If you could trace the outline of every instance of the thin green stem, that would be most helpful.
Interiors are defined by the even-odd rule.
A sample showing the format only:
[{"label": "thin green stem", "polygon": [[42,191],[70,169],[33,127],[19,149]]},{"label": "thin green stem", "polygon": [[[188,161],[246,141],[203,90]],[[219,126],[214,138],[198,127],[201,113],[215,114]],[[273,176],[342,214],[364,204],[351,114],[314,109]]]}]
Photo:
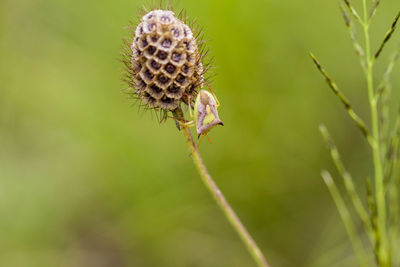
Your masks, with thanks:
[{"label": "thin green stem", "polygon": [[352,202],[354,208],[364,225],[365,229],[372,244],[374,244],[373,228],[367,211],[364,207],[360,198],[356,191],[356,188],[351,175],[346,169],[340,155],[337,147],[336,146],[327,129],[324,125],[320,125],[320,131],[327,145],[331,155],[331,157],[337,170],[344,180],[344,184],[347,192]]},{"label": "thin green stem", "polygon": [[368,266],[368,258],[363,247],[361,240],[357,232],[349,211],[338,189],[329,172],[325,171],[321,171],[321,175],[324,180],[339,212],[341,218],[344,224],[351,243],[359,264],[359,266],[364,267]]},{"label": "thin green stem", "polygon": [[389,229],[389,241],[391,246],[391,250],[392,262],[394,266],[400,266],[400,258],[397,252],[399,239],[399,227],[400,223],[399,212],[399,179],[400,177],[398,173],[399,168],[397,164],[398,162],[399,151],[400,123],[400,109],[399,111],[393,131],[392,137],[389,143],[389,149],[390,157],[387,159],[389,167],[387,173],[388,183],[387,187],[389,191],[390,202],[389,215],[389,222],[390,220]]},{"label": "thin green stem", "polygon": [[364,18],[363,26],[365,41],[365,54],[367,65],[366,76],[368,91],[372,124],[372,134],[374,142],[373,142],[372,147],[374,167],[375,177],[375,194],[377,210],[377,224],[378,238],[376,246],[379,264],[382,267],[386,267],[391,266],[390,262],[389,247],[386,228],[386,204],[384,186],[384,179],[381,154],[381,150],[378,115],[377,104],[377,98],[374,91],[373,72],[373,67],[374,61],[371,55],[369,28],[369,20],[366,0],[363,0]]},{"label": "thin green stem", "polygon": [[[196,148],[193,139],[190,129],[187,126],[181,125],[181,129],[184,136],[190,152],[194,163],[199,173],[201,178],[209,192],[210,192],[228,220],[243,242],[246,246],[251,255],[258,265],[260,267],[269,267],[265,257],[257,245],[228,202],[212,178],[208,172],[200,154]],[[179,119],[184,120],[183,116],[184,115],[180,112],[174,115]]]},{"label": "thin green stem", "polygon": [[398,197],[398,187],[397,189],[398,184],[396,183],[392,185],[394,186],[390,186],[390,203],[391,203],[390,207],[392,212],[391,213],[392,215],[390,219],[391,219],[391,223],[389,228],[390,236],[390,240],[389,241],[391,245],[392,261],[397,267],[399,257],[397,251],[395,251],[398,240],[398,235],[399,231],[398,227],[399,221]]}]

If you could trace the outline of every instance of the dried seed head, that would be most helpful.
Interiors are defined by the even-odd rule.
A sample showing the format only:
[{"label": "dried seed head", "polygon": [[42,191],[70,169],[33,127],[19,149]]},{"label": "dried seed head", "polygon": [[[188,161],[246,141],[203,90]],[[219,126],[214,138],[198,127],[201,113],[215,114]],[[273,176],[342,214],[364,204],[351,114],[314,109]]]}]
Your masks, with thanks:
[{"label": "dried seed head", "polygon": [[182,102],[187,103],[188,96],[192,101],[197,94],[199,87],[202,87],[204,79],[203,75],[204,71],[202,63],[202,57],[194,35],[189,26],[175,16],[173,11],[165,10],[153,10],[142,17],[139,24],[136,28],[133,41],[130,45],[130,60],[124,62],[129,71],[127,81],[133,89],[133,93],[149,107],[157,110],[172,111],[179,107]]}]

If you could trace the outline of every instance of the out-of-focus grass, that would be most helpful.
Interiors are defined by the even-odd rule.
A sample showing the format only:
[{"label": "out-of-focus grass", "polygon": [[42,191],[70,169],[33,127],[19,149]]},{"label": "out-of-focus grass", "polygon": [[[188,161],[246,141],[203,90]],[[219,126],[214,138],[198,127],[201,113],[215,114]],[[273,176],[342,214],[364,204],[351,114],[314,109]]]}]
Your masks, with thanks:
[{"label": "out-of-focus grass", "polygon": [[[0,265],[18,267],[53,266],[211,266],[251,266],[253,262],[203,187],[191,163],[184,142],[172,122],[160,125],[148,114],[139,114],[119,92],[124,86],[120,80],[121,64],[117,61],[122,37],[128,33],[125,27],[145,1],[99,1],[1,0],[0,8]],[[231,1],[181,1],[177,8],[186,7],[189,17],[196,17],[204,29],[217,65],[213,86],[222,104],[220,114],[226,125],[211,132],[214,145],[203,143],[200,149],[214,177],[265,253],[271,266],[355,266],[342,224],[319,174],[321,167],[332,166],[317,129],[319,123],[324,122],[329,126],[355,179],[361,183],[370,167],[368,149],[342,107],[331,94],[309,60],[307,52],[310,48],[330,67],[330,71],[362,116],[368,116],[362,75],[335,1],[279,1],[275,0]],[[384,31],[398,8],[395,0],[387,0],[377,14],[376,33]],[[400,87],[399,75],[394,75],[395,89]],[[394,47],[399,37],[388,45]],[[381,59],[390,57],[386,51]]]}]

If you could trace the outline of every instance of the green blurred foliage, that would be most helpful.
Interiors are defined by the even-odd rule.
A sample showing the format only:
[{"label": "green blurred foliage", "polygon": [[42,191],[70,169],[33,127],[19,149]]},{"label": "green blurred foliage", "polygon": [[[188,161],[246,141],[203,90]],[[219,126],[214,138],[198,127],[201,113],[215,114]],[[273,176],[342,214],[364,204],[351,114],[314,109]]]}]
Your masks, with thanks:
[{"label": "green blurred foliage", "polygon": [[[0,266],[21,267],[51,266],[102,267],[200,266],[215,267],[254,266],[251,258],[203,186],[193,166],[183,139],[172,121],[159,125],[156,118],[148,113],[142,114],[119,92],[124,86],[120,79],[122,66],[118,61],[122,38],[129,33],[125,26],[136,19],[137,9],[147,1],[0,0]],[[186,8],[189,17],[194,18],[202,25],[215,62],[213,87],[222,103],[220,115],[226,125],[212,131],[213,146],[204,142],[200,148],[211,173],[266,255],[272,266],[355,266],[354,258],[338,214],[319,174],[322,167],[331,170],[340,182],[317,130],[319,123],[324,122],[331,131],[347,165],[358,182],[360,192],[364,192],[363,180],[371,171],[370,154],[365,141],[315,69],[308,56],[308,51],[312,50],[352,101],[356,109],[367,121],[369,114],[364,80],[336,1],[221,0],[179,1],[175,8]],[[397,0],[384,0],[374,22],[373,39],[377,46],[399,7]],[[377,74],[381,75],[388,57],[400,39],[397,33],[382,55]],[[400,88],[400,78],[396,73],[394,81],[395,89]]]}]

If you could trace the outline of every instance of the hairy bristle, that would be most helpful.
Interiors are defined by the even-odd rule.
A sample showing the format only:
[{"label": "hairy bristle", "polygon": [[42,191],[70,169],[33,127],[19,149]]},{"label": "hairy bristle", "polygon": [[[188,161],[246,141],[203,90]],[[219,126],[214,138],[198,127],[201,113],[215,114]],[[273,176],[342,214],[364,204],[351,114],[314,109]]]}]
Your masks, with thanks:
[{"label": "hairy bristle", "polygon": [[122,58],[121,60],[124,66],[124,73],[123,80],[130,87],[124,91],[133,99],[138,100],[146,107],[156,111],[158,115],[164,114],[160,119],[164,120],[168,111],[172,111],[180,107],[181,103],[187,104],[187,98],[193,104],[199,88],[203,86],[204,81],[209,81],[209,77],[205,77],[206,72],[212,68],[212,59],[209,59],[209,51],[205,46],[204,35],[201,28],[196,24],[196,20],[189,21],[186,16],[186,10],[181,10],[176,17],[170,2],[164,3],[159,2],[156,7],[153,2],[148,10],[145,6],[139,13],[138,23],[128,26],[130,34],[128,40],[123,40]]}]

